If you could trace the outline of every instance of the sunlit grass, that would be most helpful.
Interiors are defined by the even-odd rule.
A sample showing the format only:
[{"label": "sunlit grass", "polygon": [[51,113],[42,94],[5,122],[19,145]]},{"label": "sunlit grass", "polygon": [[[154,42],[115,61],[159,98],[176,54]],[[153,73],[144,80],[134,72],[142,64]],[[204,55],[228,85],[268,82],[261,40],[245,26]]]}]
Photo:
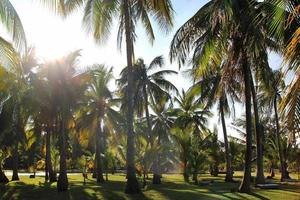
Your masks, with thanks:
[{"label": "sunlit grass", "polygon": [[[10,182],[8,185],[0,187],[0,199],[23,200],[39,199],[52,200],[58,200],[62,199],[77,200],[107,199],[118,200],[130,200],[134,199],[139,200],[174,200],[185,200],[208,199],[279,199],[283,200],[286,199],[291,200],[296,199],[300,199],[300,183],[286,183],[281,185],[279,190],[264,190],[253,188],[253,194],[244,194],[233,192],[237,190],[239,183],[223,183],[224,176],[212,177],[209,175],[203,175],[199,176],[200,180],[214,179],[214,183],[208,186],[198,186],[183,182],[183,177],[177,174],[173,175],[163,175],[163,185],[152,185],[150,179],[147,187],[143,189],[141,194],[132,196],[123,194],[123,192],[125,185],[125,174],[116,174],[114,175],[109,175],[109,181],[100,185],[96,184],[95,180],[90,178],[87,181],[86,185],[83,185],[83,178],[79,175],[69,175],[70,190],[68,192],[58,193],[56,190],[56,183],[49,184],[44,182],[44,177],[36,177],[35,179],[31,179],[27,176],[20,176],[20,182]],[[237,172],[235,178],[236,180],[240,180],[242,173]]]}]

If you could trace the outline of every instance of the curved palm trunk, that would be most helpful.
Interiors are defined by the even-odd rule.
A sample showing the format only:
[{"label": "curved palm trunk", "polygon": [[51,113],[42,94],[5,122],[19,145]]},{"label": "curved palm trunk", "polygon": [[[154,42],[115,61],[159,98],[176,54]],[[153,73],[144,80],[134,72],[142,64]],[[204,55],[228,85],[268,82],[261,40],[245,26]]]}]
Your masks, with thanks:
[{"label": "curved palm trunk", "polygon": [[250,184],[251,186],[251,166],[252,146],[252,125],[251,120],[252,122],[251,111],[251,86],[250,77],[251,73],[248,65],[248,61],[247,56],[245,50],[243,50],[242,53],[242,74],[243,72],[245,91],[244,90],[245,102],[246,122],[246,150],[245,159],[244,174],[242,182],[239,188],[240,193],[241,192],[248,193],[251,191]]},{"label": "curved palm trunk", "polygon": [[46,181],[50,180],[50,182],[54,182],[57,181],[56,176],[56,175],[53,170],[51,158],[51,128],[49,127],[47,131],[46,138],[46,167],[45,171],[46,175],[45,177]]},{"label": "curved palm trunk", "polygon": [[128,101],[127,122],[127,126],[128,130],[127,135],[127,180],[126,184],[125,193],[131,194],[135,194],[140,192],[140,187],[136,178],[135,165],[134,157],[135,153],[135,144],[133,125],[133,119],[134,115],[133,106],[133,75],[132,71],[133,61],[133,39],[131,33],[132,27],[130,17],[130,10],[131,6],[128,0],[124,0],[123,7],[125,18],[124,20],[125,24],[126,49],[127,56],[128,78]]},{"label": "curved palm trunk", "polygon": [[101,135],[103,134],[102,127],[102,121],[101,119],[99,120],[98,129],[96,133],[96,175],[97,183],[102,183],[104,182],[103,171],[103,164],[101,155],[102,145],[102,139]]},{"label": "curved palm trunk", "polygon": [[0,183],[2,183],[6,184],[10,181],[9,180],[6,176],[3,170],[2,169],[1,162],[0,164]]},{"label": "curved palm trunk", "polygon": [[68,190],[68,179],[67,175],[66,156],[66,142],[67,144],[66,137],[66,120],[64,114],[63,115],[61,121],[61,128],[60,126],[61,131],[60,154],[60,168],[58,180],[57,185],[57,190],[60,191],[64,191]]},{"label": "curved palm trunk", "polygon": [[14,144],[13,155],[13,170],[12,181],[17,181],[19,180],[18,171],[18,163],[19,159],[18,150],[18,146],[19,142],[17,140],[15,146]]},{"label": "curved palm trunk", "polygon": [[278,149],[279,158],[280,162],[281,174],[281,181],[284,181],[284,179],[288,179],[290,178],[287,171],[287,164],[284,158],[284,157],[281,144],[280,137],[280,128],[278,115],[277,108],[277,95],[275,95],[274,102],[273,101],[275,114],[276,128],[276,137]]},{"label": "curved palm trunk", "polygon": [[263,164],[263,141],[262,143],[263,137],[263,133],[261,128],[260,127],[259,117],[258,110],[256,92],[254,86],[252,75],[250,75],[251,89],[252,98],[253,104],[254,115],[255,121],[255,127],[256,145],[256,150],[257,154],[256,163],[257,167],[256,174],[256,179],[255,183],[257,184],[261,184],[265,183],[264,171]]},{"label": "curved palm trunk", "polygon": [[233,182],[233,177],[231,159],[229,148],[227,133],[225,120],[224,111],[224,104],[223,99],[220,99],[220,110],[221,118],[223,133],[225,149],[225,153],[226,167],[226,173],[225,182]]}]

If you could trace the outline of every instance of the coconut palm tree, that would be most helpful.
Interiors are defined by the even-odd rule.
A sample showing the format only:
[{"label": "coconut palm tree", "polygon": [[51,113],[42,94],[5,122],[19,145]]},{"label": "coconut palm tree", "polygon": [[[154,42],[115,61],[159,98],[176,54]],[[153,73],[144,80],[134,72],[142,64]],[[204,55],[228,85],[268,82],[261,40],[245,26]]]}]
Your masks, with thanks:
[{"label": "coconut palm tree", "polygon": [[183,89],[182,93],[177,96],[175,96],[174,101],[176,104],[177,102],[179,106],[177,108],[173,108],[171,113],[170,114],[171,116],[176,117],[175,122],[179,128],[183,128],[189,126],[191,126],[195,135],[201,135],[201,132],[207,130],[207,126],[208,118],[212,116],[211,112],[207,110],[202,102],[197,102],[197,99],[194,93],[193,88],[190,88],[186,93]]},{"label": "coconut palm tree", "polygon": [[173,127],[171,130],[171,134],[174,139],[179,146],[180,150],[179,149],[180,155],[179,153],[179,158],[181,162],[183,170],[183,173],[184,181],[187,182],[189,181],[188,161],[189,160],[191,144],[191,134],[193,130],[192,131],[191,125],[188,127],[186,127],[183,129],[177,127]]},{"label": "coconut palm tree", "polygon": [[171,104],[170,100],[167,96],[157,99],[153,99],[153,101],[150,105],[153,112],[152,119],[152,123],[153,127],[152,129],[152,133],[154,137],[157,137],[157,143],[158,145],[163,147],[162,150],[164,152],[158,152],[160,153],[156,154],[156,158],[153,165],[153,174],[154,172],[152,183],[155,184],[161,184],[162,170],[163,165],[161,157],[162,158],[163,157],[165,161],[169,161],[168,157],[168,153],[172,151],[172,148],[167,148],[171,146],[170,143],[169,137],[170,133],[170,130],[174,122],[174,117],[173,119],[171,115],[170,117],[171,110],[173,105]]},{"label": "coconut palm tree", "polygon": [[299,51],[299,33],[300,35],[299,8],[300,8],[298,0],[290,0],[286,1],[280,0],[275,1],[268,1],[269,5],[269,9],[265,18],[273,19],[272,23],[270,24],[272,32],[281,44],[283,44],[284,49],[283,52],[286,64],[287,64],[286,72],[290,71],[294,71],[294,76],[293,80],[285,90],[284,93],[283,98],[280,104],[279,109],[284,117],[285,117],[290,131],[293,133],[292,138],[295,142],[295,133],[299,133],[300,129],[299,125],[300,117],[297,111],[299,111],[300,105],[299,95],[300,91],[300,84]]},{"label": "coconut palm tree", "polygon": [[113,74],[112,73],[112,69],[108,69],[101,65],[93,65],[90,74],[90,79],[86,93],[85,98],[81,104],[82,108],[79,109],[77,124],[78,127],[83,128],[92,127],[89,129],[93,132],[96,131],[95,153],[96,151],[96,168],[97,182],[99,183],[104,182],[103,173],[103,155],[105,154],[104,149],[104,142],[105,144],[104,133],[105,129],[112,131],[115,127],[118,117],[118,113],[112,108],[115,103],[113,99],[113,95],[108,86],[109,82],[112,81]]},{"label": "coconut palm tree", "polygon": [[151,15],[159,24],[161,29],[167,31],[170,29],[173,24],[173,12],[172,5],[170,0],[163,0],[159,2],[147,0],[142,1],[138,0],[114,0],[110,1],[104,0],[92,0],[84,1],[72,0],[64,2],[60,0],[42,0],[46,5],[53,8],[57,12],[64,16],[65,16],[81,7],[84,7],[83,24],[88,33],[92,35],[96,42],[103,42],[109,36],[113,21],[117,18],[119,19],[118,30],[118,42],[120,48],[124,36],[125,36],[126,52],[127,56],[128,78],[128,84],[129,86],[127,91],[128,103],[127,119],[128,121],[128,132],[127,165],[127,184],[125,190],[126,193],[139,193],[140,191],[135,174],[134,159],[134,141],[133,118],[133,76],[132,71],[134,56],[135,29],[138,21],[141,21],[151,42],[153,42],[155,38],[151,22]]},{"label": "coconut palm tree", "polygon": [[225,54],[218,52],[225,50],[227,60],[224,62],[224,70],[222,74],[222,79],[243,80],[243,90],[245,102],[245,109],[247,121],[246,131],[247,133],[247,149],[245,157],[245,162],[244,177],[240,187],[239,191],[244,192],[250,192],[251,170],[252,127],[251,118],[251,67],[264,69],[264,65],[254,65],[256,58],[260,57],[266,63],[266,53],[266,42],[265,21],[260,23],[254,23],[254,20],[257,16],[258,10],[257,1],[253,0],[237,1],[239,0],[227,1],[212,0],[206,4],[189,20],[177,31],[171,45],[171,60],[177,59],[181,65],[185,63],[192,50],[193,52],[193,65],[201,70],[206,68],[209,63],[219,59],[218,57]]},{"label": "coconut palm tree", "polygon": [[287,172],[285,160],[282,149],[281,139],[280,132],[281,132],[280,127],[278,112],[277,106],[280,99],[281,99],[281,95],[280,94],[283,89],[285,86],[283,78],[283,74],[279,71],[270,71],[269,80],[270,81],[266,84],[262,84],[261,87],[262,93],[260,96],[261,104],[267,107],[267,109],[275,111],[274,112],[275,119],[276,125],[276,141],[278,149],[278,152],[281,169],[281,180],[287,179],[288,177],[286,172]]},{"label": "coconut palm tree", "polygon": [[22,55],[16,57],[16,61],[17,65],[12,66],[3,72],[7,75],[2,82],[5,86],[1,89],[4,90],[4,94],[8,95],[8,98],[3,103],[7,103],[13,105],[11,108],[12,116],[12,123],[11,132],[14,137],[14,141],[12,153],[13,163],[13,172],[12,181],[19,180],[18,174],[19,152],[18,154],[19,147],[19,143],[24,139],[25,133],[24,131],[26,123],[29,117],[29,110],[27,104],[29,104],[31,83],[30,82],[30,78],[32,73],[31,69],[36,66],[31,62],[29,62],[33,56],[30,52],[28,48],[26,54]]},{"label": "coconut palm tree", "polygon": [[[184,180],[188,182],[189,177],[188,166],[188,162],[190,157],[191,151],[191,147],[196,145],[192,145],[195,140],[197,144],[204,136],[203,134],[207,131],[207,124],[208,118],[212,115],[209,111],[205,109],[202,102],[197,102],[197,98],[194,93],[193,88],[191,88],[186,92],[182,89],[182,93],[175,97],[174,102],[178,104],[178,108],[173,108],[170,112],[170,116],[174,117],[174,123],[171,129],[171,133],[176,142],[180,145],[181,150],[180,151],[180,159],[182,163],[183,167],[183,172]],[[198,144],[195,146],[199,147]]]},{"label": "coconut palm tree", "polygon": [[[213,62],[209,64],[218,66],[214,66],[208,67],[204,74],[199,74],[198,72],[197,76],[194,76],[194,80],[197,81],[194,85],[194,90],[197,95],[199,95],[199,101],[205,102],[207,109],[211,108],[213,105],[217,104],[220,118],[222,126],[224,142],[225,149],[226,171],[225,181],[229,182],[233,181],[233,175],[231,167],[232,166],[231,162],[230,151],[229,147],[226,127],[225,116],[226,114],[230,114],[230,102],[234,112],[234,105],[233,101],[239,102],[238,94],[241,90],[239,83],[235,82],[228,83],[226,80],[222,79],[222,69],[222,59],[217,62]],[[223,59],[227,55],[224,55]]]},{"label": "coconut palm tree", "polygon": [[58,191],[64,191],[68,189],[67,167],[66,165],[67,141],[68,123],[72,117],[72,110],[78,101],[80,96],[83,96],[83,92],[87,86],[85,84],[88,79],[88,75],[85,73],[76,73],[77,62],[80,55],[80,51],[75,51],[58,60],[50,62],[45,64],[45,70],[49,70],[49,74],[48,81],[56,91],[57,108],[56,125],[60,134],[60,168],[57,186]]},{"label": "coconut palm tree", "polygon": [[51,149],[52,139],[57,131],[57,120],[56,120],[58,113],[58,105],[59,105],[57,97],[57,89],[54,84],[53,85],[51,81],[47,81],[52,79],[52,73],[47,66],[47,62],[38,68],[38,72],[33,80],[33,90],[32,97],[33,95],[36,102],[35,107],[36,110],[34,115],[43,125],[45,134],[45,142],[46,154],[45,158],[46,162],[45,171],[45,181],[55,182],[57,180],[56,173],[54,173],[53,168],[51,156]]},{"label": "coconut palm tree", "polygon": [[[166,70],[154,71],[157,67],[161,68],[164,64],[164,60],[162,56],[158,56],[152,60],[148,66],[146,66],[143,59],[138,59],[136,63],[133,68],[134,86],[135,84],[134,93],[134,105],[136,105],[138,115],[141,116],[145,112],[147,124],[147,132],[151,142],[153,141],[152,136],[152,122],[150,118],[149,107],[149,102],[166,95],[170,100],[169,90],[177,92],[176,87],[172,83],[165,79],[165,75],[177,74],[177,72],[170,70]],[[124,68],[121,73],[121,77],[118,81],[119,85],[124,88],[120,90],[127,91],[128,89],[127,78],[128,72],[128,68]],[[154,173],[153,180],[153,184],[160,184],[160,175]],[[154,168],[157,169],[156,165]]]}]

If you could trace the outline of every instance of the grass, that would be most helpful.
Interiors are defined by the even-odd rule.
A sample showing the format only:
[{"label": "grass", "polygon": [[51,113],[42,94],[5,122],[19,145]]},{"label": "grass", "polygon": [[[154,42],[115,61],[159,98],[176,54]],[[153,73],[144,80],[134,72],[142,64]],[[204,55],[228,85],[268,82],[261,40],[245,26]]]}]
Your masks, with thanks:
[{"label": "grass", "polygon": [[[125,185],[125,175],[121,174],[109,175],[109,181],[100,185],[96,184],[95,179],[89,179],[86,185],[83,185],[83,178],[79,175],[70,175],[69,178],[70,187],[69,191],[58,193],[56,190],[56,183],[49,184],[44,182],[44,177],[37,177],[33,180],[26,176],[20,176],[21,181],[15,182],[11,182],[6,185],[0,185],[0,200],[30,200],[34,199],[45,200],[93,200],[98,199],[121,200],[185,200],[208,199],[268,199],[293,200],[300,199],[300,183],[287,183],[281,184],[280,189],[274,190],[265,190],[253,188],[253,193],[249,194],[244,194],[230,191],[238,189],[239,183],[224,183],[224,176],[216,177],[212,177],[208,175],[203,175],[198,178],[204,180],[211,179],[215,180],[214,183],[208,186],[200,186],[184,183],[181,175],[163,175],[163,185],[153,185],[149,182],[148,186],[138,195],[125,195],[123,192]],[[241,180],[241,173],[236,173],[235,180]]]}]

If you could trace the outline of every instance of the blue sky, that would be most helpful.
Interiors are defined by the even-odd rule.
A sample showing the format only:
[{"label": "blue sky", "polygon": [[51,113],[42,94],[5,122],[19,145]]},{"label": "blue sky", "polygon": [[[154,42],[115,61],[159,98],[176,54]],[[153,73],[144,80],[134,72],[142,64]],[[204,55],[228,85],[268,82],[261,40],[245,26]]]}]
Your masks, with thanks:
[{"label": "blue sky", "polygon": [[[36,47],[38,57],[42,59],[53,59],[58,58],[76,49],[82,49],[81,66],[86,66],[95,63],[101,63],[114,67],[114,74],[116,78],[122,69],[126,64],[125,50],[118,51],[116,42],[117,34],[117,30],[116,26],[112,28],[111,36],[108,40],[105,45],[96,45],[91,37],[84,32],[81,26],[81,12],[76,13],[64,20],[57,16],[51,13],[48,9],[44,8],[40,5],[38,0],[10,0],[18,11],[24,26],[29,44]],[[176,70],[178,70],[178,64],[170,64],[168,54],[171,40],[177,29],[192,16],[195,14],[198,9],[208,1],[206,0],[172,0],[175,12],[175,22],[174,27],[171,32],[167,35],[162,32],[154,25],[156,36],[156,42],[151,46],[143,30],[139,25],[137,32],[138,37],[135,46],[135,54],[137,58],[142,57],[147,64],[155,57],[159,55],[164,55],[166,61],[166,68]],[[191,83],[180,74],[177,76],[169,77],[169,80],[173,83],[180,89],[182,88],[187,89]],[[270,54],[270,65],[274,68],[278,68],[283,60],[275,54]],[[215,115],[210,122],[210,127],[219,122],[215,109],[213,111]],[[237,108],[237,117],[243,113],[243,107],[239,105]],[[229,134],[237,136],[234,130],[229,129]],[[230,125],[232,119],[227,119],[227,124]],[[220,135],[223,135],[220,127],[218,125]]]}]

